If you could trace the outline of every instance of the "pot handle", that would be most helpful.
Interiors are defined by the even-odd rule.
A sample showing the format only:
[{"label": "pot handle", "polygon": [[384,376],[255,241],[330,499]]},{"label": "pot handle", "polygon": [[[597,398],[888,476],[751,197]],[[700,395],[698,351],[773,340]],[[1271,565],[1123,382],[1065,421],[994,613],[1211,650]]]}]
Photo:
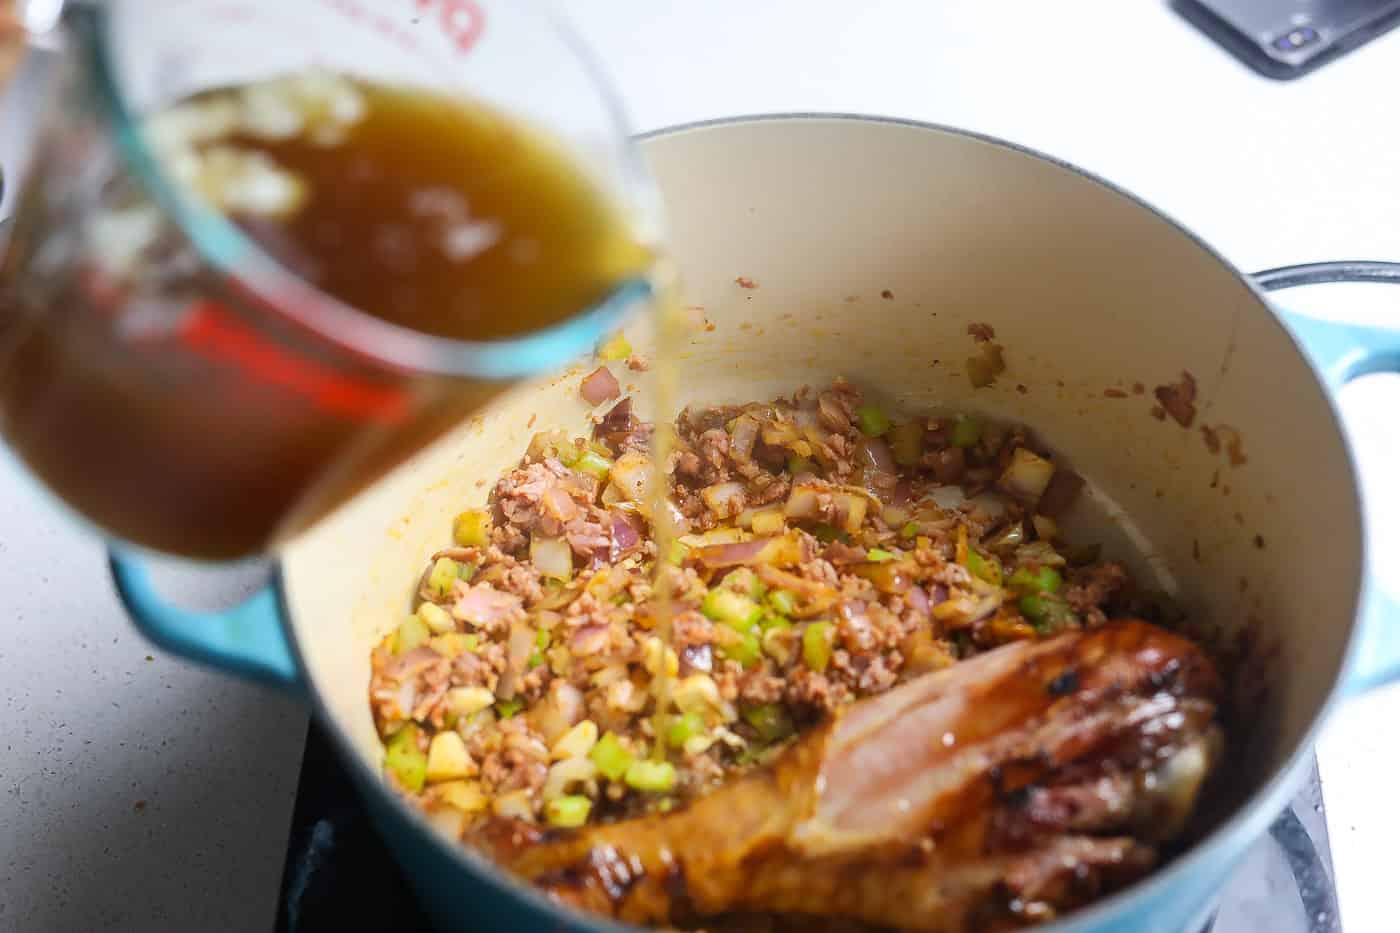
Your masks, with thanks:
[{"label": "pot handle", "polygon": [[[1379,372],[1400,372],[1400,327],[1386,328],[1327,321],[1276,308],[1275,313],[1284,322],[1332,392],[1359,376]],[[1354,694],[1400,678],[1400,602],[1381,588],[1369,569],[1363,582],[1359,629],[1353,641],[1343,688]],[[1323,262],[1275,268],[1252,275],[1258,287],[1268,292],[1298,286],[1337,282],[1374,282],[1400,285],[1400,263],[1363,261],[1357,262]]]},{"label": "pot handle", "polygon": [[144,561],[109,547],[109,566],[120,599],[142,633],[159,647],[172,654],[215,669],[298,692],[301,684],[295,657],[286,633],[276,581],[269,581],[243,603],[223,611],[195,612],[171,605],[156,591]]}]

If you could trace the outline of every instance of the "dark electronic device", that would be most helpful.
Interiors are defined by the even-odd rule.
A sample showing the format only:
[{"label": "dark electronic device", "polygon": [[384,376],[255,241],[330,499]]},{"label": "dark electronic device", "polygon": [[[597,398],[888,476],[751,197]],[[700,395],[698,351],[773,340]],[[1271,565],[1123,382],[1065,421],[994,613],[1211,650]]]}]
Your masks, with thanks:
[{"label": "dark electronic device", "polygon": [[1400,0],[1172,0],[1171,6],[1256,71],[1274,79],[1289,79],[1301,76],[1380,35],[1400,23]]}]

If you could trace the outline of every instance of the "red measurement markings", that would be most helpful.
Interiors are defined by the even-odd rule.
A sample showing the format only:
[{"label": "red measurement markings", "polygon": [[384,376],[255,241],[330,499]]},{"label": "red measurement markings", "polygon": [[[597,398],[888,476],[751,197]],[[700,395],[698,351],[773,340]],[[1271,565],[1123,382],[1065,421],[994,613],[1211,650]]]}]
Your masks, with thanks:
[{"label": "red measurement markings", "polygon": [[202,300],[192,307],[182,323],[177,339],[189,349],[216,362],[235,367],[255,382],[299,397],[321,410],[340,417],[390,424],[402,421],[409,413],[408,400],[402,390],[359,380],[269,342],[235,315],[215,302]]}]

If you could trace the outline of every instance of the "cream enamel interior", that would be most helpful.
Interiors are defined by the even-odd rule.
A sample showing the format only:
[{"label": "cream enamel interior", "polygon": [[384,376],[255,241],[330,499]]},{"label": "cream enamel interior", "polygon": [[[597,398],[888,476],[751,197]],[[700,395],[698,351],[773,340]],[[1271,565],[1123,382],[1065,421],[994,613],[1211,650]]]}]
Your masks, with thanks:
[{"label": "cream enamel interior", "polygon": [[[681,364],[682,403],[757,400],[843,375],[895,410],[968,409],[1028,423],[1090,480],[1092,495],[1076,512],[1077,536],[1107,540],[1106,555],[1128,558],[1171,588],[1195,618],[1209,622],[1225,645],[1248,624],[1264,634],[1235,678],[1268,678],[1271,701],[1243,711],[1235,739],[1250,746],[1245,766],[1231,771],[1241,796],[1282,765],[1302,740],[1338,675],[1356,609],[1362,532],[1350,467],[1327,398],[1289,339],[1256,295],[1211,252],[1141,204],[1070,169],[1018,150],[949,131],[882,121],[815,117],[749,121],[697,127],[649,139],[644,148],[664,195],[689,303],[701,305],[714,330],[694,332]],[[563,376],[520,388],[296,541],[283,557],[286,596],[300,650],[315,690],[366,761],[376,766],[381,755],[366,701],[370,645],[403,618],[428,555],[449,542],[452,515],[483,502],[498,473],[515,462],[535,431],[561,427],[584,434],[588,409],[577,396],[581,367]],[[963,369],[974,346],[965,329],[971,321],[990,323],[1006,349],[1007,371],[992,388],[973,391]],[[1199,380],[1198,416],[1191,430],[1150,417],[1151,387],[1178,379],[1184,369]],[[1248,462],[1236,467],[1202,442],[1201,423],[1238,428]],[[641,375],[626,372],[622,382],[645,386]]]}]

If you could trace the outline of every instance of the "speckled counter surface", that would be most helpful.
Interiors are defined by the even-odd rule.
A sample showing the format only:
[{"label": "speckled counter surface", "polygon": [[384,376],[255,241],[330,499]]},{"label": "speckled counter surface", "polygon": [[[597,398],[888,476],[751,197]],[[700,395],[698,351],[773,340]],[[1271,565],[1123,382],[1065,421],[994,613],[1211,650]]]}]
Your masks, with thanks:
[{"label": "speckled counter surface", "polygon": [[[135,633],[120,609],[107,574],[104,551],[94,538],[37,498],[12,494],[26,482],[9,461],[0,466],[0,603],[0,891],[0,931],[233,931],[270,929],[305,728],[305,714],[294,700],[203,672],[160,654]],[[168,592],[206,605],[234,597],[248,586],[241,580],[172,585]]]},{"label": "speckled counter surface", "polygon": [[[1199,232],[1244,269],[1323,259],[1400,259],[1400,123],[1388,116],[1400,78],[1400,32],[1297,83],[1274,83],[1249,73],[1170,13],[1164,2],[956,3],[712,0],[703,4],[568,0],[563,5],[618,82],[639,129],[741,113],[824,110],[879,113],[967,126],[1053,152],[1132,189]],[[270,931],[304,732],[304,715],[293,701],[182,665],[154,652],[131,629],[115,601],[97,542],[26,492],[10,466],[0,466],[0,931]],[[1400,832],[1400,812],[1392,805],[1397,743],[1378,740],[1400,719],[1400,692],[1392,689],[1343,712],[1320,753],[1343,920],[1348,933],[1393,930],[1391,845]],[[1400,463],[1395,380],[1350,389],[1344,405],[1351,426],[1366,429],[1361,453],[1379,514],[1400,515],[1400,496],[1380,477]],[[1400,303],[1392,291],[1341,287],[1288,297],[1293,306],[1362,319],[1400,321]],[[1387,564],[1400,568],[1400,522],[1378,522]],[[14,134],[0,133],[0,163],[13,165]],[[213,590],[201,580],[183,588],[206,602]]]}]

